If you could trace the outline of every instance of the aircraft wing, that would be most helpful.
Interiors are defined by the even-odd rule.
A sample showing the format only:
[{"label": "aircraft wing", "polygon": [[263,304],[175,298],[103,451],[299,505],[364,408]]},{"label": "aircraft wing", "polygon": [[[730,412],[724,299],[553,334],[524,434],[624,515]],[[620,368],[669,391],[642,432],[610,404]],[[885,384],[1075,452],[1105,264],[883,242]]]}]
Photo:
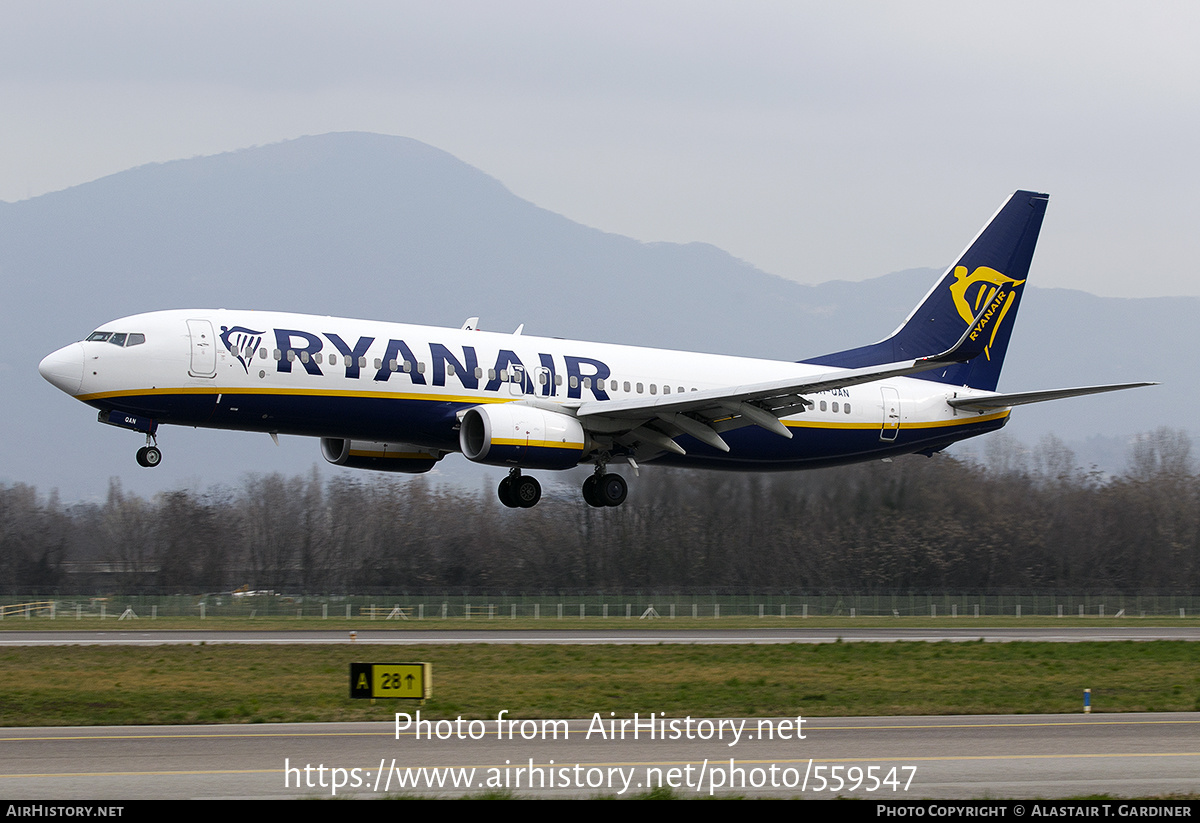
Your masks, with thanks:
[{"label": "aircraft wing", "polygon": [[1052,400],[1154,385],[1158,382],[1134,382],[1136,383],[1113,384],[1039,391],[956,398],[952,398],[947,401],[950,406],[974,411],[985,411]]},{"label": "aircraft wing", "polygon": [[1005,296],[1001,288],[994,301],[982,309],[955,345],[940,354],[907,361],[832,371],[810,376],[648,398],[642,397],[613,401],[588,401],[575,408],[576,415],[585,426],[595,431],[617,434],[628,433],[632,440],[642,440],[666,450],[682,454],[686,452],[671,439],[685,433],[726,453],[730,449],[719,433],[754,424],[790,440],[792,433],[778,419],[813,405],[803,395],[913,374],[968,360],[982,352],[990,306],[1000,305]]}]

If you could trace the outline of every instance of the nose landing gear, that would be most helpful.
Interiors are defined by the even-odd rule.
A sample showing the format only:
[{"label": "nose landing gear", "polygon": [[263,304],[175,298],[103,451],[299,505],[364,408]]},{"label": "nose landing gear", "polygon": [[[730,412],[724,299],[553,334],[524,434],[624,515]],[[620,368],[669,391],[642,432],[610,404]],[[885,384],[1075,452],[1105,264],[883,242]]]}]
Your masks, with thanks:
[{"label": "nose landing gear", "polygon": [[156,433],[158,426],[158,422],[151,418],[120,410],[112,409],[101,409],[97,417],[98,421],[105,424],[145,433],[145,445],[136,451],[136,460],[139,466],[150,468],[156,467],[161,463],[162,457],[161,451],[157,446]]},{"label": "nose landing gear", "polygon": [[147,434],[147,445],[139,449],[136,454],[136,460],[139,465],[143,467],[152,468],[156,467],[161,463],[162,457],[161,451],[156,444],[156,440],[152,443],[153,435]]}]

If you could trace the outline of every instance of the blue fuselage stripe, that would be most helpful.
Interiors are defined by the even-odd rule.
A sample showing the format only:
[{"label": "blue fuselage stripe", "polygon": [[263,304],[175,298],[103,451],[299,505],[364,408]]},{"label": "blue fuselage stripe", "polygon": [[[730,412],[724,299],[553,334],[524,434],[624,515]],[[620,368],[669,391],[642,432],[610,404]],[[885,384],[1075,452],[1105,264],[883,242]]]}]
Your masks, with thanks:
[{"label": "blue fuselage stripe", "polygon": [[[459,401],[378,397],[256,393],[234,393],[203,393],[158,393],[88,398],[87,403],[104,410],[116,410],[154,419],[157,423],[385,442],[403,442],[445,451],[458,451],[457,412],[476,404]],[[943,447],[951,442],[1000,429],[1007,420],[1007,415],[990,415],[975,422],[956,422],[899,429],[894,440],[881,440],[879,428],[811,425],[791,427],[791,440],[752,425],[722,433],[731,450],[724,453],[685,435],[676,439],[688,455],[663,455],[654,462],[729,470],[786,470],[835,465]]]}]

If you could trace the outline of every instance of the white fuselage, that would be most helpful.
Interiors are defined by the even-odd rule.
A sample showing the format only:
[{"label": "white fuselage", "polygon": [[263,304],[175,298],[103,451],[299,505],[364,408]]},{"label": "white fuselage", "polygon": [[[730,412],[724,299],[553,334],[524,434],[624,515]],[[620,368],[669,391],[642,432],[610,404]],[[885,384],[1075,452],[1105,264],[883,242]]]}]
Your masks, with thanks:
[{"label": "white fuselage", "polygon": [[[462,410],[476,405],[522,401],[569,412],[583,403],[655,398],[827,373],[829,368],[807,364],[488,332],[273,312],[221,310],[176,310],[134,315],[101,326],[90,340],[70,345],[46,357],[41,370],[57,387],[102,410],[120,410],[164,423],[327,437],[411,443],[429,449],[457,451],[456,424]],[[723,454],[690,441],[686,451],[699,462],[729,467],[798,468],[917,451],[1003,426],[1008,410],[984,414],[953,409],[946,401],[955,396],[985,393],[914,378],[898,377],[812,394],[812,407],[781,420],[796,436],[790,442],[751,426],[729,434],[730,451]],[[664,457],[686,462],[677,455],[642,449],[638,459]]]}]

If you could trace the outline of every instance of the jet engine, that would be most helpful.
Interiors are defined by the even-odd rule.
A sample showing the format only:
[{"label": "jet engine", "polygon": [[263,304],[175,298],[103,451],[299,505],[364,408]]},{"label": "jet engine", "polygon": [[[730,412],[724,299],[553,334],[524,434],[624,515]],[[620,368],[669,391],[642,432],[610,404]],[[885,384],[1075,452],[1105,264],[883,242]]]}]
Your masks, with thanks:
[{"label": "jet engine", "polygon": [[332,438],[321,438],[321,453],[328,462],[344,467],[407,473],[423,473],[429,471],[445,453],[405,443],[388,443]]},{"label": "jet engine", "polygon": [[519,403],[474,406],[464,413],[459,434],[461,450],[466,457],[475,462],[498,466],[551,469],[565,469],[575,467],[595,446],[576,417]]}]

